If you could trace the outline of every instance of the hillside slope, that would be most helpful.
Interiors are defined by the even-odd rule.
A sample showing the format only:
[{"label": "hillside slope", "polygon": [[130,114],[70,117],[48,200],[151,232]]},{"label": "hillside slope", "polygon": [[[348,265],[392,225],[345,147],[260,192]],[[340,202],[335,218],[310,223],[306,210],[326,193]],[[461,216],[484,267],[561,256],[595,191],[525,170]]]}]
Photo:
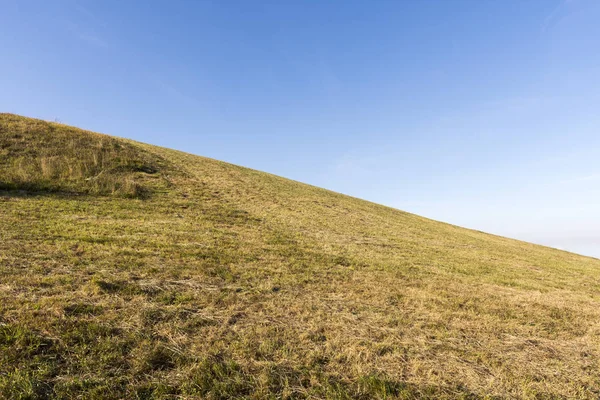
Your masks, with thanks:
[{"label": "hillside slope", "polygon": [[0,398],[204,398],[213,399],[236,398],[598,398],[600,394],[600,260],[460,228],[250,169],[184,153],[9,114],[0,114],[0,263]]}]

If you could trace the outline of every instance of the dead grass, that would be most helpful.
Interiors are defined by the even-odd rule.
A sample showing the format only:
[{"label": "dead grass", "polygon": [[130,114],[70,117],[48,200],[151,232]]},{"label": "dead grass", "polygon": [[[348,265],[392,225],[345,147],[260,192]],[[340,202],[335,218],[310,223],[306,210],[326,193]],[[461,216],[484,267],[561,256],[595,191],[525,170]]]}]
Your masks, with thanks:
[{"label": "dead grass", "polygon": [[[459,228],[274,176],[191,155],[4,114],[0,119],[0,179],[9,190],[0,194],[0,398],[260,399],[523,398],[599,398],[600,392],[600,261],[590,258]],[[144,198],[124,198],[118,191],[95,189],[86,179],[101,172],[115,181],[132,179],[154,193]],[[152,172],[120,168],[124,159],[155,166]],[[83,142],[90,150],[82,161],[73,160]],[[39,138],[53,126],[53,134]]]}]

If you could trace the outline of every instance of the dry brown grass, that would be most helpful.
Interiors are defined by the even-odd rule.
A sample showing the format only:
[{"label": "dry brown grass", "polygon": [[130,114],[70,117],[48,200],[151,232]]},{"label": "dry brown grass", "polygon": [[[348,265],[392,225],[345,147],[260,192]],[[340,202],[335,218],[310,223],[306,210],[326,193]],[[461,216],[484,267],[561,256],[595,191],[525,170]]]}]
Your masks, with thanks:
[{"label": "dry brown grass", "polygon": [[[144,200],[95,195],[85,186],[89,175],[78,173],[64,185],[65,164],[75,152],[31,155],[38,171],[6,185],[10,188],[43,178],[58,192],[28,192],[4,191],[0,201],[0,398],[363,398],[596,398],[600,397],[600,261],[552,249],[463,229],[256,171],[192,155],[50,124],[66,142],[71,134],[119,143],[111,159],[120,158],[119,149],[129,149],[127,157],[160,166],[154,173],[132,172],[155,193]],[[29,152],[27,142],[37,140],[39,121],[4,115],[0,121],[0,144],[19,126],[21,148]],[[0,146],[2,171],[18,175],[21,168],[9,169],[23,153],[8,152]],[[105,175],[116,170],[104,164]],[[65,157],[58,165],[52,157]],[[88,193],[75,196],[63,192]]]}]

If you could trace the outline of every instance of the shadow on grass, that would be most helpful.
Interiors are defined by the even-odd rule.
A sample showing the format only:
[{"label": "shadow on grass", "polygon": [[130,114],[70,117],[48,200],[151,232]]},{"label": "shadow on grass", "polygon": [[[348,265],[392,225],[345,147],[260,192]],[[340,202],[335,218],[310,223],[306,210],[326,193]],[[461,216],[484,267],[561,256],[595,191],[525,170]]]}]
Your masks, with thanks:
[{"label": "shadow on grass", "polygon": [[150,190],[144,188],[138,189],[134,194],[127,194],[117,193],[113,194],[107,193],[91,193],[84,191],[73,191],[63,190],[59,188],[31,185],[24,186],[8,185],[0,181],[0,197],[17,198],[48,197],[56,199],[63,199],[65,200],[81,198],[102,197],[109,197],[126,198],[144,200],[150,199],[153,194]]},{"label": "shadow on grass", "polygon": [[[265,364],[259,371],[248,369],[239,364],[229,355],[222,353],[209,354],[201,358],[190,357],[183,353],[174,352],[158,340],[147,341],[146,336],[128,334],[115,327],[92,320],[80,321],[68,319],[60,323],[62,331],[59,339],[50,339],[43,332],[20,325],[0,324],[0,398],[46,399],[57,398],[138,398],[149,399],[181,397],[222,399],[265,398],[300,399],[314,398],[335,399],[427,399],[449,398],[475,399],[480,397],[463,386],[447,387],[417,385],[395,380],[383,374],[374,373],[349,381],[327,372],[316,365]],[[179,380],[164,379],[163,373],[174,368],[184,371]],[[142,351],[123,364],[122,358],[136,349]],[[68,374],[74,375],[68,381],[55,378]],[[94,376],[89,375],[89,371],[94,371]]]}]

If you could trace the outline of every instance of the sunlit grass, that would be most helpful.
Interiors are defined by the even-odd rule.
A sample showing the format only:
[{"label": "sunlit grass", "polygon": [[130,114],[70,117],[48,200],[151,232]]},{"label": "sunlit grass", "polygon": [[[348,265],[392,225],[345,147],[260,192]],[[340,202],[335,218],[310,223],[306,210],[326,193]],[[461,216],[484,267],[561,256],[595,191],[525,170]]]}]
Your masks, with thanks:
[{"label": "sunlit grass", "polygon": [[[408,398],[599,398],[600,391],[600,261],[560,251],[463,229],[256,171],[192,155],[15,116],[0,115],[0,220],[0,398],[173,398],[320,398],[337,399]],[[142,194],[125,188],[132,181]]]}]

